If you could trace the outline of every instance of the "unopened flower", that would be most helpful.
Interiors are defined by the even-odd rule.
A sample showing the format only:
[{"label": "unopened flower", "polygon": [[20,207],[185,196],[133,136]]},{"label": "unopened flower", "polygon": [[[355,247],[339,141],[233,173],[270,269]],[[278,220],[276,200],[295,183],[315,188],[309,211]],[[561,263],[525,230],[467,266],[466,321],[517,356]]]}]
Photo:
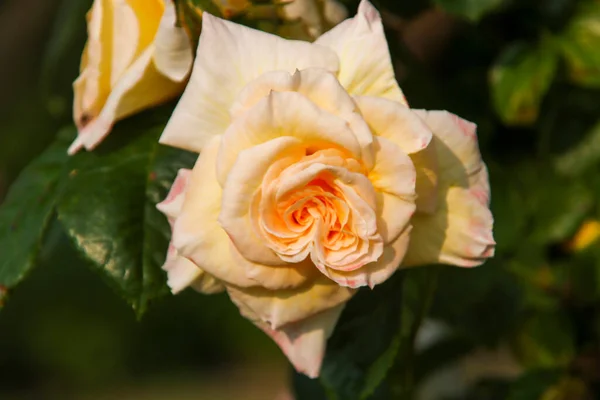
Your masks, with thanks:
[{"label": "unopened flower", "polygon": [[439,262],[467,267],[479,265],[494,253],[487,172],[478,150],[475,125],[445,111],[411,110],[396,82],[379,14],[367,0],[362,2],[357,16],[337,26],[314,42],[290,41],[206,15],[191,79],[161,138],[162,143],[201,153],[193,171],[183,171],[168,198],[159,206],[173,221],[172,247],[166,267],[173,291],[192,285],[207,293],[224,288],[243,314],[273,338],[298,370],[312,377],[319,375],[327,337],[331,334],[346,302],[363,286],[374,287],[389,278],[398,268]]},{"label": "unopened flower", "polygon": [[78,129],[78,136],[68,151],[73,154],[83,147],[90,150],[99,144],[109,133],[115,122],[137,112],[174,98],[182,92],[193,61],[189,38],[183,29],[176,26],[176,13],[172,0],[95,0],[88,16],[88,40],[82,56],[80,75],[74,83],[74,119]]}]

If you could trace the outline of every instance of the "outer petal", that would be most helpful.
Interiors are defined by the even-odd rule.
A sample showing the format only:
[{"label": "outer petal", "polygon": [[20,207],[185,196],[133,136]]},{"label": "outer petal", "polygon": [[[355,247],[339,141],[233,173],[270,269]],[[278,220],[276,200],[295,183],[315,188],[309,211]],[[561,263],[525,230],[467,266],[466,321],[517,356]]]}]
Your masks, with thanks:
[{"label": "outer petal", "polygon": [[265,72],[279,70],[293,72],[297,69],[317,67],[336,73],[339,67],[337,56],[327,48],[304,42],[286,40],[279,37],[228,22],[204,13],[203,18],[203,27],[193,71],[190,81],[161,138],[161,143],[198,152],[212,137],[222,134],[230,123],[229,111],[236,97],[245,85]]},{"label": "outer petal", "polygon": [[322,312],[298,322],[286,325],[278,330],[273,330],[266,324],[259,321],[254,323],[271,337],[275,341],[298,372],[307,375],[308,377],[315,378],[319,376],[320,371],[325,352],[327,339],[331,335],[345,305],[343,304]]},{"label": "outer petal", "polygon": [[374,135],[382,137],[397,145],[405,154],[412,154],[426,148],[432,140],[432,132],[421,118],[405,105],[383,98],[368,96],[355,96],[355,100],[363,116]]},{"label": "outer petal", "polygon": [[401,233],[405,231],[415,210],[415,193],[416,171],[411,159],[405,154],[393,143],[381,137],[376,137],[375,143],[376,155],[376,161],[374,169],[369,173],[369,177],[378,195],[377,211],[378,215],[378,230],[386,244],[393,242]]},{"label": "outer petal", "polygon": [[162,268],[167,272],[167,283],[174,295],[190,286],[200,292],[207,294],[212,294],[224,291],[225,287],[216,279],[202,270],[191,261],[178,255],[175,249],[171,248],[168,253],[166,261]]},{"label": "outer petal", "polygon": [[356,288],[364,286],[368,286],[371,288],[385,281],[400,267],[401,263],[407,252],[411,231],[411,226],[408,226],[402,234],[396,238],[393,242],[385,247],[382,256],[376,261],[365,265],[359,269],[352,271],[340,271],[329,269],[328,276],[340,285],[351,288]]},{"label": "outer petal", "polygon": [[271,329],[278,329],[289,324],[298,322],[321,312],[343,304],[351,298],[356,291],[349,288],[341,287],[325,277],[321,276],[314,281],[296,289],[271,291],[260,287],[241,288],[229,285],[227,289],[231,298],[245,315],[255,315],[256,319],[269,325]]},{"label": "outer petal", "polygon": [[[225,290],[223,286],[211,276],[203,271],[191,261],[185,258],[180,256],[174,246],[170,244],[166,261],[162,268],[167,272],[167,283],[174,294],[179,292],[191,285],[198,290],[208,294]],[[180,214],[189,180],[191,171],[187,169],[180,169],[169,193],[165,200],[157,205],[157,208],[168,217],[171,227],[175,220]]]},{"label": "outer petal", "polygon": [[487,195],[482,193],[485,198],[485,202],[489,202],[489,187],[487,179],[481,180],[481,171],[485,168],[478,146],[475,124],[446,111],[439,111],[413,110],[429,127],[434,135],[434,145],[437,155],[438,165],[440,172],[440,185],[451,185],[465,187],[476,184],[482,185],[481,189],[487,191]]},{"label": "outer petal", "polygon": [[429,145],[432,139],[432,134],[430,129],[417,113],[398,103],[387,99],[368,96],[355,96],[355,100],[374,135],[382,137],[394,143],[415,161],[417,176],[416,184],[418,196],[416,202],[419,211],[432,213],[437,206],[437,163],[435,153]]},{"label": "outer petal", "polygon": [[79,129],[79,135],[69,149],[69,154],[73,154],[83,147],[90,151],[96,147],[108,134],[115,122],[128,116],[174,97],[182,90],[184,84],[173,82],[159,72],[152,61],[153,49],[150,45],[117,82],[98,116]]},{"label": "outer petal", "polygon": [[174,222],[176,218],[180,215],[185,197],[185,192],[188,186],[192,170],[186,169],[180,169],[176,177],[166,198],[156,206],[159,211],[166,215],[170,223]]},{"label": "outer petal", "polygon": [[467,267],[480,265],[488,258],[493,256],[495,243],[492,236],[493,218],[489,209],[489,186],[486,168],[481,159],[475,132],[475,125],[445,111],[417,111],[435,134],[432,144],[437,156],[438,164],[438,208],[433,215],[417,214],[412,221],[414,227],[409,250],[404,262],[406,266],[440,262]]},{"label": "outer petal", "polygon": [[238,254],[235,247],[217,220],[222,205],[222,190],[215,177],[215,166],[220,142],[220,138],[216,137],[204,150],[193,170],[181,213],[175,224],[173,236],[173,242],[180,255],[190,259],[203,270],[223,282],[242,287],[261,285],[271,289],[287,288],[304,284],[310,275],[310,271],[303,270],[303,264],[291,265],[282,263],[272,267],[252,263]]},{"label": "outer petal", "polygon": [[176,82],[180,82],[187,78],[193,62],[193,57],[190,39],[183,28],[177,26],[177,19],[175,6],[172,0],[166,0],[165,10],[163,15],[154,41],[155,47],[154,62],[158,71],[170,79]]},{"label": "outer petal", "polygon": [[494,254],[495,243],[492,235],[493,217],[488,207],[480,202],[478,198],[468,189],[457,187],[451,187],[444,192],[445,197],[439,210],[433,215],[417,214],[412,221],[414,226],[409,250],[404,262],[405,266],[410,266],[435,263],[441,263],[467,267],[478,266]]},{"label": "outer petal", "polygon": [[406,105],[406,101],[396,81],[387,42],[385,37],[380,15],[370,2],[362,0],[359,7],[358,14],[353,18],[345,21],[320,37],[315,43],[326,46],[334,50],[340,56],[340,63],[339,80],[349,93],[355,95],[365,95],[388,98]]}]

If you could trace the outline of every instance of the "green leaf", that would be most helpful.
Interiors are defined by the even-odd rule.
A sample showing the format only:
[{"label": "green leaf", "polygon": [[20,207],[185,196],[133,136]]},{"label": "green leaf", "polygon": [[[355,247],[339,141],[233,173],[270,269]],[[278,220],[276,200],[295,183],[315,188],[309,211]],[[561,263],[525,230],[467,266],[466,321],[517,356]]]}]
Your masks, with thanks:
[{"label": "green leaf", "polygon": [[[329,342],[321,373],[321,381],[328,393],[330,399],[349,400],[363,398],[371,388],[377,387],[382,375],[391,367],[399,347],[398,336],[401,332],[403,285],[403,274],[398,274],[373,290],[363,289],[348,303]],[[372,380],[367,382],[367,376]]]},{"label": "green leaf", "polygon": [[555,243],[566,239],[572,235],[594,206],[596,201],[589,188],[585,182],[569,179],[562,179],[551,173],[549,167],[546,171],[540,170],[538,176],[540,180],[530,182],[529,194],[531,210],[533,214],[533,229],[530,235],[530,240],[542,244]]},{"label": "green leaf", "polygon": [[[298,378],[295,379],[297,400],[323,398],[324,394],[330,399],[350,400],[355,399],[389,399],[393,390],[405,390],[407,385],[412,385],[412,369],[405,368],[411,361],[414,338],[431,300],[437,268],[422,268],[400,272],[383,284],[373,290],[363,289],[349,303],[344,311],[333,335],[329,342],[321,373],[321,381],[323,388],[319,389],[313,382]],[[397,360],[402,364],[402,370],[396,371],[401,378],[400,389],[384,382],[395,370],[394,366]],[[395,385],[397,376],[394,374]]]},{"label": "green leaf", "polygon": [[507,1],[503,0],[434,0],[434,2],[448,12],[468,19],[472,21],[477,21],[487,14],[501,7]]},{"label": "green leaf", "polygon": [[497,166],[494,164],[490,164],[489,169],[492,194],[491,208],[495,221],[499,221],[494,226],[494,238],[497,243],[496,250],[501,252],[505,251],[509,251],[517,246],[521,241],[522,236],[527,224],[529,215],[526,206],[525,208],[526,199],[521,188],[516,183],[514,177],[519,171],[519,167],[512,165],[507,165]]},{"label": "green leaf", "polygon": [[521,43],[511,45],[501,54],[490,74],[493,101],[496,112],[507,125],[524,125],[534,123],[538,116],[540,105],[553,80],[556,73],[558,61],[558,55],[553,44],[549,38],[541,42],[538,46],[534,47]]},{"label": "green leaf", "polygon": [[165,275],[161,268],[164,261],[170,233],[167,221],[155,208],[156,203],[164,198],[179,168],[192,166],[193,155],[158,145],[158,138],[164,127],[164,117],[152,118],[158,112],[154,110],[118,124],[111,133],[108,140],[98,149],[91,153],[82,152],[72,159],[70,177],[63,200],[58,206],[58,217],[75,244],[94,266],[132,307],[140,316],[146,309],[149,301],[168,293]]},{"label": "green leaf", "polygon": [[569,69],[569,74],[572,81],[583,86],[600,87],[600,30],[597,28],[600,23],[600,4],[596,1],[587,1],[582,3],[576,14],[572,19],[560,38],[560,47],[565,58]]},{"label": "green leaf", "polygon": [[600,123],[597,123],[586,135],[583,140],[574,147],[565,153],[559,156],[555,161],[556,168],[559,173],[568,177],[573,177],[584,172],[600,162]]},{"label": "green leaf", "polygon": [[561,311],[538,313],[530,317],[522,327],[516,339],[515,344],[516,352],[523,364],[529,368],[546,368],[565,367],[571,362],[575,355],[575,342],[574,331],[569,316]]},{"label": "green leaf", "polygon": [[561,375],[559,371],[551,370],[533,370],[527,372],[511,385],[509,393],[508,400],[526,400],[539,399],[549,387],[555,384],[559,380]]},{"label": "green leaf", "polygon": [[61,132],[54,143],[26,168],[22,172],[12,186],[4,202],[0,207],[0,248],[2,252],[2,257],[0,261],[0,307],[3,298],[8,290],[14,287],[25,278],[35,265],[35,261],[48,224],[53,213],[55,205],[62,191],[62,179],[66,172],[66,165],[68,160],[67,149],[74,136],[73,129],[68,129]]}]

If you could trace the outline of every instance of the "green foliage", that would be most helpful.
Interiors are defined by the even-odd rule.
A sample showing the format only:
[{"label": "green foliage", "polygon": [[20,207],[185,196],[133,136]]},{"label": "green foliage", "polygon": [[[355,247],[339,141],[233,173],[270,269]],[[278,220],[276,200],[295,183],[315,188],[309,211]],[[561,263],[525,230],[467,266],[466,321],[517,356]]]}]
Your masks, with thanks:
[{"label": "green foliage", "polygon": [[472,21],[476,21],[482,18],[484,15],[497,9],[506,3],[506,0],[434,0],[434,2],[446,11],[468,19]]},{"label": "green foliage", "polygon": [[[414,389],[414,372],[410,360],[413,356],[414,340],[423,319],[427,313],[436,287],[438,270],[434,267],[424,267],[419,269],[403,271],[379,286],[375,290],[363,289],[350,301],[344,311],[332,337],[328,343],[328,351],[323,364],[320,380],[321,388],[317,381],[311,382],[301,378],[295,378],[296,386],[296,396],[298,400],[326,398],[330,400],[341,399],[388,399],[395,395],[406,396]],[[390,376],[395,378],[389,382],[385,380]]]},{"label": "green foliage", "polygon": [[600,24],[600,4],[596,1],[589,0],[581,3],[577,13],[571,20],[561,38],[561,48],[567,62],[569,69],[569,75],[573,82],[586,86],[595,87],[600,87],[600,55],[597,50],[600,46],[600,32],[597,25]]},{"label": "green foliage", "polygon": [[538,116],[540,105],[554,78],[557,69],[558,55],[550,41],[546,40],[535,48],[519,43],[514,44],[505,49],[490,74],[494,103],[496,109],[503,121],[508,124],[529,124],[535,122]]},{"label": "green foliage", "polygon": [[120,124],[114,128],[109,139],[96,152],[82,152],[74,157],[69,164],[70,172],[63,199],[58,208],[58,218],[79,249],[94,266],[133,307],[140,316],[146,309],[148,302],[168,293],[165,275],[160,268],[163,264],[170,235],[170,230],[165,218],[155,207],[165,196],[179,169],[193,166],[194,157],[173,149],[167,149],[157,143],[171,109],[162,112],[145,113]]},{"label": "green foliage", "polygon": [[2,251],[2,257],[0,261],[0,307],[7,292],[22,281],[29,273],[33,267],[47,227],[53,213],[56,203],[62,193],[67,157],[66,151],[73,136],[73,130],[69,129],[60,133],[55,143],[51,146],[21,173],[18,179],[14,182],[8,195],[0,209],[0,247]]}]

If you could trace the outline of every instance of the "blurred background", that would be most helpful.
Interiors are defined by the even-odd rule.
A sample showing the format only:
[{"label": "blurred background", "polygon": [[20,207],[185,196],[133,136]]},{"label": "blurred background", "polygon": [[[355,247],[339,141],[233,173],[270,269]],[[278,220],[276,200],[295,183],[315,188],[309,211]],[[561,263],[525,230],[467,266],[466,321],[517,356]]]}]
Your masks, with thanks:
[{"label": "blurred background", "polygon": [[[415,372],[422,399],[516,399],[571,400],[600,398],[600,250],[597,245],[600,229],[600,3],[596,0],[382,0],[374,2],[382,12],[398,79],[412,107],[449,110],[478,124],[480,147],[490,171],[497,252],[495,258],[479,269],[443,268],[431,316],[419,335]],[[283,399],[292,376],[286,361],[273,343],[239,314],[225,295],[203,296],[190,291],[157,302],[139,322],[131,309],[79,258],[57,226],[52,226],[38,266],[29,279],[16,289],[0,313],[0,399]],[[91,0],[1,0],[0,11],[0,201],[22,168],[50,143],[60,128],[71,123],[71,83],[78,74],[79,59],[85,40],[85,15]],[[357,1],[344,1],[351,15],[356,11]]]}]

